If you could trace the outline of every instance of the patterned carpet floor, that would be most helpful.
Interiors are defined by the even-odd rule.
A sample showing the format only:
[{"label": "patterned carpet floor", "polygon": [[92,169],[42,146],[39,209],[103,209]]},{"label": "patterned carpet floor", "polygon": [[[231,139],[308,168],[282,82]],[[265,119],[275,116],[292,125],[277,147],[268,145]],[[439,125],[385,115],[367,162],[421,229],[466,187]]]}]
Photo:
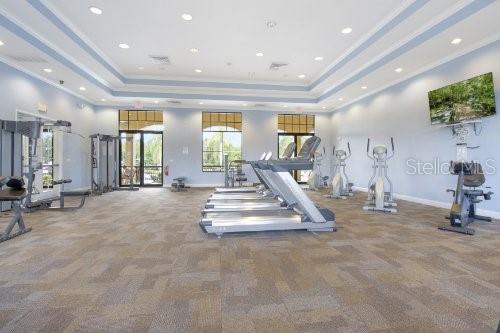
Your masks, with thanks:
[{"label": "patterned carpet floor", "polygon": [[203,233],[198,224],[200,210],[212,189],[191,189],[187,192],[173,193],[165,189],[142,189],[138,192],[116,192],[90,198],[82,210],[66,213],[45,211],[25,215],[26,223],[34,228],[32,232],[0,244],[0,330],[7,332],[59,332],[63,331],[122,332],[456,332],[495,332],[500,318],[500,222],[475,224],[476,236],[469,236],[437,230],[437,226],[445,222],[446,210],[400,201],[399,214],[370,213],[361,210],[366,195],[359,193],[349,200],[326,199],[319,193],[309,193],[316,202],[336,211],[338,232],[313,234],[305,231],[272,232],[224,235],[221,239]]}]

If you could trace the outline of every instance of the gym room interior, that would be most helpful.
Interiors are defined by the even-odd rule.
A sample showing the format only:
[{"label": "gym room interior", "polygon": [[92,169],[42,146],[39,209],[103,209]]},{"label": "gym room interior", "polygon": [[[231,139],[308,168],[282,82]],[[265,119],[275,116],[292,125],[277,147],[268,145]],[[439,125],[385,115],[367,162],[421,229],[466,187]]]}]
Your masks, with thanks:
[{"label": "gym room interior", "polygon": [[500,332],[500,130],[500,0],[118,0],[0,0],[0,332]]}]

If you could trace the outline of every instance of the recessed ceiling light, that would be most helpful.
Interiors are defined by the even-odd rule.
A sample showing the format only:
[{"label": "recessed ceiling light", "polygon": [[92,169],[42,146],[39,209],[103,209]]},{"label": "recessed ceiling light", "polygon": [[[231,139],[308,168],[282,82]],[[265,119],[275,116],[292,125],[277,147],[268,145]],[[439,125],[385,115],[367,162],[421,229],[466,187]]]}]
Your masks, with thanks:
[{"label": "recessed ceiling light", "polygon": [[129,45],[124,43],[120,43],[119,46],[120,48],[125,49],[129,49],[130,47]]},{"label": "recessed ceiling light", "polygon": [[200,69],[195,69],[196,74],[197,73],[201,73],[203,71]]},{"label": "recessed ceiling light", "polygon": [[343,101],[343,98],[341,97],[338,98],[339,101]]},{"label": "recessed ceiling light", "polygon": [[102,102],[106,102],[107,100],[104,98],[101,99]]},{"label": "recessed ceiling light", "polygon": [[261,52],[257,52],[256,55],[258,57],[262,57],[265,55]]},{"label": "recessed ceiling light", "polygon": [[366,88],[367,90],[367,86],[362,86],[361,89],[365,90]]},{"label": "recessed ceiling light", "polygon": [[288,108],[288,105],[283,105],[284,108]]},{"label": "recessed ceiling light", "polygon": [[157,104],[160,102],[157,100],[155,100],[154,103]]},{"label": "recessed ceiling light", "polygon": [[342,35],[343,34],[348,34],[352,32],[352,28],[348,27],[347,27],[341,30]]},{"label": "recessed ceiling light", "polygon": [[0,46],[4,45],[4,42],[0,40]]},{"label": "recessed ceiling light", "polygon": [[316,61],[322,61],[324,58],[322,56],[318,56],[313,59]]},{"label": "recessed ceiling light", "polygon": [[324,107],[323,105],[322,109],[326,109],[325,105]]},{"label": "recessed ceiling light", "polygon": [[395,72],[400,73],[404,70],[401,68],[397,68],[396,67]]},{"label": "recessed ceiling light", "polygon": [[92,7],[89,7],[90,12],[92,12],[92,13],[97,15],[101,15],[103,12],[100,8],[94,6],[90,6]]},{"label": "recessed ceiling light", "polygon": [[48,73],[51,73],[52,71],[53,70],[49,68],[45,68],[42,70]]},{"label": "recessed ceiling light", "polygon": [[82,86],[78,88],[80,89],[78,90],[82,91],[86,91],[86,88]]},{"label": "recessed ceiling light", "polygon": [[306,75],[305,74],[302,74],[298,75],[298,78],[305,78]]},{"label": "recessed ceiling light", "polygon": [[462,39],[460,38],[454,38],[451,42],[451,44],[457,45],[461,43],[462,41]]},{"label": "recessed ceiling light", "polygon": [[186,21],[191,21],[193,19],[192,15],[185,13],[181,15],[182,19]]},{"label": "recessed ceiling light", "polygon": [[246,103],[242,105],[245,107],[248,105]]},{"label": "recessed ceiling light", "polygon": [[192,48],[189,50],[193,53],[198,53],[199,51],[199,49],[197,48]]},{"label": "recessed ceiling light", "polygon": [[199,105],[203,105],[205,103],[203,102],[199,102]]},{"label": "recessed ceiling light", "polygon": [[143,66],[139,66],[138,69],[140,70],[144,70],[144,67]]}]

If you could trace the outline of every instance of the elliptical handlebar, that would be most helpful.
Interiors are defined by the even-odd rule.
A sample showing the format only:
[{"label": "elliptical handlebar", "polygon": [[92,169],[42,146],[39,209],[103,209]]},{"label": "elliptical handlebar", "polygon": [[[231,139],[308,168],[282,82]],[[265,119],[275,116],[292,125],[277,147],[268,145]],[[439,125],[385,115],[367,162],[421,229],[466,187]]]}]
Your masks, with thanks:
[{"label": "elliptical handlebar", "polygon": [[351,155],[351,151],[350,144],[351,143],[347,142],[348,151],[349,153],[346,158],[350,157]]},{"label": "elliptical handlebar", "polygon": [[394,150],[395,152],[394,145],[394,141],[392,136],[391,138],[391,146],[392,150],[391,154],[387,157],[387,160],[392,158],[393,156],[394,158]]},{"label": "elliptical handlebar", "polygon": [[370,138],[368,138],[367,143],[367,148],[366,153],[369,158],[373,160],[374,160],[374,158],[372,155],[371,157],[369,153],[370,143]]}]

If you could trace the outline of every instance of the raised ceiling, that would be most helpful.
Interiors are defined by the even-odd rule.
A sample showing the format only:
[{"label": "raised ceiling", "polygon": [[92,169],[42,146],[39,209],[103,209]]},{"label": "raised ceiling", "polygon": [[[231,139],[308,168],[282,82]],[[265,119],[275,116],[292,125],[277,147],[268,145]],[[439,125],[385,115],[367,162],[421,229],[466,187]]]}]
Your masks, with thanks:
[{"label": "raised ceiling", "polygon": [[[64,88],[96,105],[131,105],[137,103],[154,106],[172,105],[187,107],[234,108],[320,110],[331,110],[450,59],[500,38],[500,3],[493,0],[335,0],[255,0],[144,0],[96,1],[78,0],[0,0],[0,49],[0,60],[57,85],[60,79],[65,81]],[[169,64],[154,63],[150,55],[168,57]],[[276,70],[269,69],[272,62],[288,64]],[[103,15],[95,15],[88,9],[92,6],[100,8]],[[450,44],[451,40],[458,37],[463,38],[459,45]],[[192,21],[183,21],[181,14],[192,15]],[[352,28],[352,33],[342,34],[342,28]],[[127,43],[131,48],[120,48],[119,43]],[[44,67],[52,69],[51,73],[43,72]],[[395,68],[402,68],[402,72],[395,72]]]}]

